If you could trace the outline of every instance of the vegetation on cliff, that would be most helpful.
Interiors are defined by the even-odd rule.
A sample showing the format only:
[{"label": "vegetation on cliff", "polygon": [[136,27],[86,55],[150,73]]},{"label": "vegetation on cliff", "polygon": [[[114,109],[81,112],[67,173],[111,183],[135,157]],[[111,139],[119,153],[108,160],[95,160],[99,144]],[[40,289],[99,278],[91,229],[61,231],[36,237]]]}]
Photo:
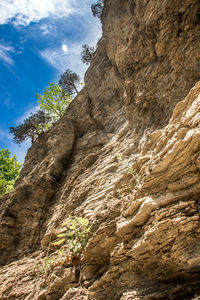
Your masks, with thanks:
[{"label": "vegetation on cliff", "polygon": [[11,158],[10,156],[11,152],[6,148],[1,150],[0,151],[0,197],[7,193],[9,193],[13,188],[15,180],[19,174],[22,163],[16,161],[18,160],[14,154]]},{"label": "vegetation on cliff", "polygon": [[[193,23],[196,8],[200,9],[199,2],[192,0],[193,9],[185,2],[176,3],[172,1],[150,1],[147,6],[145,1],[132,1],[110,0],[106,2],[102,20],[104,33],[85,78],[85,87],[77,96],[63,118],[52,127],[50,131],[34,143],[28,153],[22,175],[15,191],[3,208],[0,227],[1,240],[0,247],[0,262],[5,265],[2,269],[0,280],[3,299],[22,299],[47,300],[82,299],[101,300],[114,299],[119,300],[138,299],[196,299],[200,296],[199,277],[200,266],[199,247],[200,224],[199,220],[200,136],[199,118],[200,96],[200,82],[191,90],[196,81],[194,75],[199,77],[198,61],[200,24]],[[76,232],[76,223],[67,220],[66,228],[61,225],[69,215],[87,218],[92,226],[92,233],[82,247]],[[34,267],[38,263],[52,269],[46,276],[40,276]]]},{"label": "vegetation on cliff", "polygon": [[36,139],[37,137],[49,127],[48,125],[51,119],[44,111],[40,110],[35,113],[36,114],[31,113],[31,115],[27,118],[26,118],[22,124],[15,127],[10,127],[10,133],[13,134],[13,140],[18,144],[19,144],[25,141],[30,138],[31,138],[32,144]]},{"label": "vegetation on cliff", "polygon": [[91,61],[94,55],[95,49],[94,47],[91,47],[86,44],[85,44],[83,45],[82,46],[81,57],[81,61],[85,64],[87,65],[90,64]]},{"label": "vegetation on cliff", "polygon": [[72,98],[71,98],[70,94],[65,94],[62,88],[62,87],[57,84],[49,83],[49,86],[44,90],[43,94],[36,94],[36,95],[40,109],[42,109],[50,119],[52,124],[53,123],[55,122],[62,117],[70,103],[71,103]]},{"label": "vegetation on cliff", "polygon": [[[50,82],[48,87],[44,90],[43,94],[36,94],[36,98],[38,99],[39,109],[36,113],[31,113],[29,117],[24,120],[23,123],[15,127],[10,127],[10,133],[13,134],[13,141],[19,144],[31,138],[32,143],[43,133],[47,130],[58,120],[62,117],[72,100],[72,96],[77,95],[79,91],[79,87],[81,84],[80,80],[80,76],[71,70],[67,69],[60,77],[58,84]],[[84,44],[80,55],[82,63],[89,65],[94,55],[95,48]],[[101,18],[104,2],[103,0],[98,0],[97,3],[92,4],[91,8],[93,16],[96,17]]]},{"label": "vegetation on cliff", "polygon": [[101,18],[103,10],[104,2],[104,0],[98,0],[97,2],[91,5],[91,9],[94,17],[96,17]]},{"label": "vegetation on cliff", "polygon": [[80,76],[78,75],[74,72],[69,69],[67,69],[61,76],[59,81],[58,83],[62,88],[65,93],[71,95],[78,94],[78,86],[80,83]]},{"label": "vegetation on cliff", "polygon": [[47,130],[61,117],[62,117],[67,108],[71,102],[72,99],[70,95],[65,93],[61,87],[57,84],[49,83],[49,86],[44,90],[43,94],[36,94],[40,110],[35,113],[36,114],[31,113],[31,115],[27,118],[26,118],[22,124],[15,127],[10,127],[10,131],[13,135],[13,140],[19,144],[28,139],[31,138],[32,143],[43,133]]}]

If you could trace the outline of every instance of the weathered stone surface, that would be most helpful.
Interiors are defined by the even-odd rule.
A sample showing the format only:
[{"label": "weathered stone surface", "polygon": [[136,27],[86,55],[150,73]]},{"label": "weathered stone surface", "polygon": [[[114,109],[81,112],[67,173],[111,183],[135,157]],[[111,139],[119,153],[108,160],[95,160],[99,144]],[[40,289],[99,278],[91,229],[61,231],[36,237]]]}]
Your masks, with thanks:
[{"label": "weathered stone surface", "polygon": [[[86,85],[72,103],[63,118],[48,132],[39,138],[29,150],[23,170],[14,191],[0,201],[0,242],[1,266],[0,285],[0,299],[52,300],[57,299],[89,299],[94,300],[119,299],[123,300],[184,299],[198,299],[200,295],[199,279],[200,263],[200,226],[199,222],[200,194],[200,84],[200,46],[200,2],[196,0],[183,1],[133,0],[106,0],[103,15],[103,35],[85,78]],[[70,214],[88,218],[93,227],[90,239],[83,253],[80,270],[71,268],[57,267],[47,276],[36,270],[35,265],[40,264],[51,248],[52,243],[60,229],[64,219]]]}]

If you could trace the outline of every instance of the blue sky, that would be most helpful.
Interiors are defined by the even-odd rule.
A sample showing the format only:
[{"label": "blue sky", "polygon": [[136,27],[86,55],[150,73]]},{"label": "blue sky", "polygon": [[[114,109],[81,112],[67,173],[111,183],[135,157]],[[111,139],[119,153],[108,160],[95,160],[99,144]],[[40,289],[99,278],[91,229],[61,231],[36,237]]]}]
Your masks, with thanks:
[{"label": "blue sky", "polygon": [[83,78],[85,72],[87,67],[81,63],[80,57],[81,47],[84,43],[94,47],[101,36],[101,26],[100,21],[92,16],[90,7],[94,0],[1,0],[0,3],[0,149],[7,148],[22,162],[29,146],[31,142],[28,141],[19,145],[15,144],[12,140],[12,135],[9,134],[9,127],[21,124],[26,117],[32,112],[36,111],[37,105],[36,93],[42,93],[47,86],[49,82],[57,83],[62,73],[68,68],[75,72]]}]

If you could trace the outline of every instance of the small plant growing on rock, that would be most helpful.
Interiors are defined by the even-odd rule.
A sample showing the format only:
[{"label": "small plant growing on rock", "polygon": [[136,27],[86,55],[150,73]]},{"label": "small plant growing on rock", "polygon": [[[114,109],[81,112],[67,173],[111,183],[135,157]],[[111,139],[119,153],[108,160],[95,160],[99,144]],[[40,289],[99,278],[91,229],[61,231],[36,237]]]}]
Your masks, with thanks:
[{"label": "small plant growing on rock", "polygon": [[133,167],[128,164],[127,166],[127,170],[128,174],[129,174],[134,178],[136,183],[139,184],[141,183],[141,178],[139,174],[137,173],[135,169],[133,169]]},{"label": "small plant growing on rock", "polygon": [[55,259],[52,257],[45,257],[44,260],[44,273],[47,275],[50,271],[52,267],[55,262]]},{"label": "small plant growing on rock", "polygon": [[52,268],[55,262],[55,258],[51,257],[45,257],[43,261],[35,265],[35,269],[41,273],[41,274],[48,275]]},{"label": "small plant growing on rock", "polygon": [[62,247],[59,251],[54,253],[53,256],[49,256],[45,257],[43,261],[35,266],[35,269],[39,271],[43,274],[47,275],[55,268],[59,266],[68,267],[74,267],[80,269],[80,260],[83,249],[85,248],[88,240],[88,236],[90,232],[91,226],[89,226],[88,220],[80,217],[74,217],[70,216],[63,224],[64,230],[63,232],[57,235],[58,240],[50,245],[58,248]]},{"label": "small plant growing on rock", "polygon": [[130,175],[132,176],[134,183],[134,185],[132,181],[131,187],[134,188],[136,184],[140,184],[141,182],[141,178],[140,176],[136,171],[130,164],[126,162],[123,156],[124,155],[120,153],[120,154],[117,155],[117,160],[121,162],[124,167],[126,167],[126,172]]},{"label": "small plant growing on rock", "polygon": [[58,239],[58,241],[54,242],[53,245],[58,247],[61,246],[65,245],[68,253],[68,263],[72,263],[72,265],[78,265],[83,250],[86,246],[88,240],[88,236],[91,229],[89,225],[88,219],[86,219],[79,217],[74,217],[70,216],[63,224],[65,228],[64,232],[61,233],[57,235]]}]

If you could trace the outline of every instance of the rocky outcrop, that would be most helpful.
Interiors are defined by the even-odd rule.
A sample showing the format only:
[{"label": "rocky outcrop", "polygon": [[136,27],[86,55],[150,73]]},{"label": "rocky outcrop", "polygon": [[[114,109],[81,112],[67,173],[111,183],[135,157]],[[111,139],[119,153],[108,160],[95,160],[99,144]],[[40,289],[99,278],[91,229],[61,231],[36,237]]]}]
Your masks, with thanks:
[{"label": "rocky outcrop", "polygon": [[[33,299],[37,300],[70,299],[150,299],[198,299],[200,292],[198,275],[200,270],[200,228],[199,223],[200,169],[200,82],[200,41],[199,37],[200,23],[200,4],[198,0],[181,1],[135,0],[106,0],[102,18],[103,26],[103,35],[91,64],[85,76],[85,86],[69,107],[64,117],[56,123],[50,131],[37,139],[28,152],[24,166],[14,191],[1,200],[0,247],[1,261],[0,294],[1,299]],[[79,272],[71,267],[57,267],[47,276],[41,270],[45,255],[51,251],[52,255],[56,254],[51,245],[62,225],[63,221],[69,214],[88,218],[92,226],[91,237],[84,251]]]}]

